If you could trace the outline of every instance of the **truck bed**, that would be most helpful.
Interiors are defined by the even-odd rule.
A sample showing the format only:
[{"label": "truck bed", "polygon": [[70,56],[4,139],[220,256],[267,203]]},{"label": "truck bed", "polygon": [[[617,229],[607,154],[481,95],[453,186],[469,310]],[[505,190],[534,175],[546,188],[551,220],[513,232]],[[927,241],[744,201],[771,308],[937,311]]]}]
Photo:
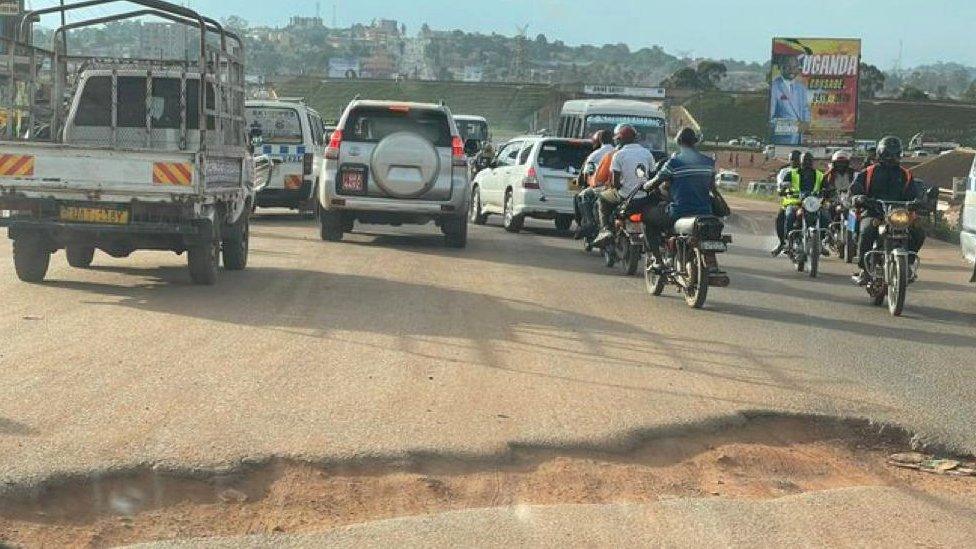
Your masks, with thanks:
[{"label": "truck bed", "polygon": [[[119,150],[92,148],[60,144],[12,142],[0,142],[0,195],[14,194],[26,198],[52,198],[68,200],[97,200],[127,202],[133,199],[162,202],[179,201],[205,192],[200,175],[198,155],[194,153]],[[223,161],[222,169],[227,170],[227,163]]]}]

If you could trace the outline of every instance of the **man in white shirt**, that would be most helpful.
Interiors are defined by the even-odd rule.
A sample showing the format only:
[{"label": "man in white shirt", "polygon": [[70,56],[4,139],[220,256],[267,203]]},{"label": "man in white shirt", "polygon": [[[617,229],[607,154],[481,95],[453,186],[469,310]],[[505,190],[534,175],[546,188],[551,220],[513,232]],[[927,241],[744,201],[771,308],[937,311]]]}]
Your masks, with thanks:
[{"label": "man in white shirt", "polygon": [[625,124],[617,127],[615,134],[615,139],[620,145],[620,149],[616,152],[611,165],[613,180],[611,187],[600,195],[600,218],[602,230],[594,241],[595,246],[601,245],[612,237],[613,212],[615,208],[627,199],[635,189],[642,188],[655,164],[654,158],[650,151],[637,143],[637,133],[634,127]]},{"label": "man in white shirt", "polygon": [[593,236],[596,232],[597,224],[594,213],[595,205],[600,194],[605,188],[595,184],[594,176],[598,167],[607,155],[614,151],[613,134],[608,130],[600,130],[593,135],[594,150],[585,161],[581,170],[580,185],[583,189],[575,198],[575,204],[578,228],[575,237],[577,241],[587,235]]}]

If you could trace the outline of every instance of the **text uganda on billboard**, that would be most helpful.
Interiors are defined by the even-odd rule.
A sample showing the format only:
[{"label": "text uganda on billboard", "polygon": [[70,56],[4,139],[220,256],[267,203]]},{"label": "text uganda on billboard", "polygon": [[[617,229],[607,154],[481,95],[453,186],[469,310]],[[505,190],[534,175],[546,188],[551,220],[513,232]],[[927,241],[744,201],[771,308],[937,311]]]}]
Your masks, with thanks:
[{"label": "text uganda on billboard", "polygon": [[861,51],[860,39],[823,39],[775,38],[773,44],[770,83],[770,125],[771,143],[778,145],[814,146],[848,144],[853,140],[857,127],[859,73]]}]

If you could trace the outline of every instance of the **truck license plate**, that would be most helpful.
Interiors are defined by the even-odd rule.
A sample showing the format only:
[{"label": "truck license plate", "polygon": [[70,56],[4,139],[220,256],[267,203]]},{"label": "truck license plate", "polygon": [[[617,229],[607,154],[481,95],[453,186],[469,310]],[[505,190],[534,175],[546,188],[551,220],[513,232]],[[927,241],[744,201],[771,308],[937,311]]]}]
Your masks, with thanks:
[{"label": "truck license plate", "polygon": [[121,225],[129,224],[130,220],[130,213],[128,210],[111,208],[75,206],[60,206],[59,219],[64,222]]}]

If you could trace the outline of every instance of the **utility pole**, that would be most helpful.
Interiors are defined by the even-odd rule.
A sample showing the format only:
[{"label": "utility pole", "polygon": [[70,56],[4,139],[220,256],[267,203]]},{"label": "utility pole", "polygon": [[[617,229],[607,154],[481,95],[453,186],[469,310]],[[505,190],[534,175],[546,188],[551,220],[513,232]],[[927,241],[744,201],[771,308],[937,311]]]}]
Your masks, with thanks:
[{"label": "utility pole", "polygon": [[[60,14],[61,20],[61,24],[62,28],[66,26],[66,13],[63,8],[65,7],[65,0],[60,0],[60,6],[62,10]],[[62,33],[62,45],[64,52],[66,58],[68,54],[67,45],[67,32],[65,29]]]}]

